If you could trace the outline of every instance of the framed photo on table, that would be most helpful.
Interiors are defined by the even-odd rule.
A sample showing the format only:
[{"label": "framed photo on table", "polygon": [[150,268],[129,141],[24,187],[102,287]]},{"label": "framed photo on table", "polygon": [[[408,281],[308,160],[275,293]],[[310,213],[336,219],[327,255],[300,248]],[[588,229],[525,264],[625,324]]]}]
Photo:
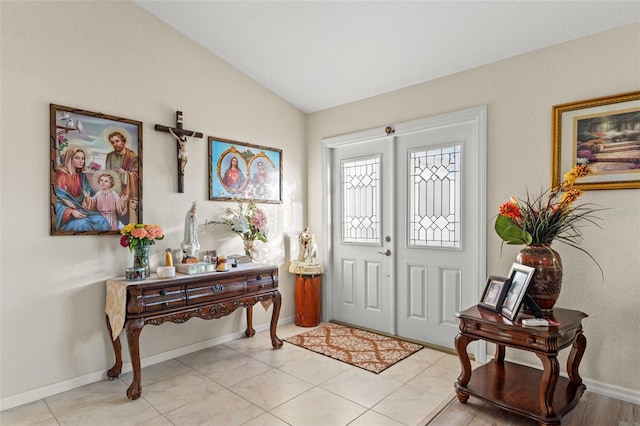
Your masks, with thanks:
[{"label": "framed photo on table", "polygon": [[526,291],[535,271],[535,269],[531,267],[514,262],[509,273],[509,287],[502,303],[500,311],[501,315],[512,321],[514,321],[522,304],[522,301],[526,293]]},{"label": "framed photo on table", "polygon": [[282,150],[213,137],[209,137],[209,200],[252,200],[264,203],[282,203]]},{"label": "framed photo on table", "polygon": [[510,283],[508,278],[493,276],[489,276],[482,296],[478,306],[496,312],[500,312],[503,301],[509,288]]},{"label": "framed photo on table", "polygon": [[121,229],[129,223],[142,223],[142,122],[124,118],[54,104],[50,104],[50,235],[88,235],[119,234]]},{"label": "framed photo on table", "polygon": [[578,164],[588,164],[591,170],[590,174],[577,180],[574,187],[583,190],[640,188],[640,91],[626,93],[553,106],[552,111],[553,118],[552,187],[557,187],[561,182],[565,174]]}]

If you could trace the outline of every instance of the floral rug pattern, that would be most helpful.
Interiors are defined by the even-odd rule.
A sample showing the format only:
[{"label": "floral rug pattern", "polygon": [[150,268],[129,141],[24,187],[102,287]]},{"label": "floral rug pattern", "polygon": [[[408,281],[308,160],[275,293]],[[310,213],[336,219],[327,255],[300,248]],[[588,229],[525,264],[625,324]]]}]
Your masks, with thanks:
[{"label": "floral rug pattern", "polygon": [[423,346],[366,331],[331,323],[297,335],[284,339],[287,342],[324,355],[378,374],[394,364],[420,350]]}]

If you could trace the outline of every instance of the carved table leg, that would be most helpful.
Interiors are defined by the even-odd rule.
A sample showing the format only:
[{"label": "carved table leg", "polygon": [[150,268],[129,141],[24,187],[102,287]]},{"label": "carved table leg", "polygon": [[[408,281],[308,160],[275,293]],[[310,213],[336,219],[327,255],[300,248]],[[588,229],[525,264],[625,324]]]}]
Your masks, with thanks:
[{"label": "carved table leg", "polygon": [[246,307],[246,311],[247,327],[245,334],[247,337],[251,337],[255,335],[255,331],[253,328],[252,323],[253,309],[253,305],[251,305]]},{"label": "carved table leg", "polygon": [[586,349],[586,339],[581,331],[579,332],[573,345],[568,358],[567,363],[567,372],[570,379],[573,384],[578,385],[582,385],[582,379],[578,371],[581,360]]},{"label": "carved table leg", "polygon": [[467,393],[463,392],[460,388],[466,386],[470,381],[472,369],[469,356],[466,349],[469,343],[477,339],[471,337],[460,333],[455,337],[455,345],[461,366],[461,373],[456,384],[456,394],[461,403],[466,403],[469,397]]},{"label": "carved table leg", "polygon": [[271,321],[270,326],[270,334],[273,348],[278,349],[283,346],[283,342],[276,334],[276,329],[278,321],[280,311],[281,307],[281,295],[277,290],[274,292],[273,303],[273,309]]},{"label": "carved table leg", "polygon": [[505,354],[505,346],[496,343],[496,350],[494,358],[495,363],[502,363],[504,362]]},{"label": "carved table leg", "polygon": [[544,370],[540,386],[539,395],[539,406],[540,410],[545,416],[550,417],[556,416],[553,405],[553,399],[559,375],[559,363],[556,356],[549,356],[542,354],[536,354],[542,362]]},{"label": "carved table leg", "polygon": [[114,341],[112,338],[112,330],[109,319],[107,314],[106,320],[108,331],[109,338],[111,341],[115,356],[115,362],[112,368],[108,370],[107,375],[109,380],[114,380],[120,375],[122,366],[121,345],[120,339],[119,335]]},{"label": "carved table leg", "polygon": [[141,368],[139,348],[139,338],[142,328],[144,325],[143,321],[139,320],[128,320],[125,326],[133,372],[133,380],[127,391],[127,397],[132,400],[136,400],[140,397],[142,392],[141,379]]}]

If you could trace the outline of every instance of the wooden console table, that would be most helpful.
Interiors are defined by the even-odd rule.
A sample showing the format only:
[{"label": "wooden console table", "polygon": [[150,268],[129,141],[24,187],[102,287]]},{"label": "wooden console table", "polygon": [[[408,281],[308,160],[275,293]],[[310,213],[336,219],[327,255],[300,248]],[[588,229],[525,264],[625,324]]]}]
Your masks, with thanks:
[{"label": "wooden console table", "polygon": [[115,355],[115,364],[107,373],[109,379],[115,379],[120,375],[122,366],[121,345],[119,334],[123,327],[126,332],[133,372],[133,380],[127,391],[127,397],[133,400],[138,399],[142,393],[139,345],[139,337],[142,329],[146,324],[159,325],[165,322],[183,323],[192,318],[212,319],[226,316],[240,307],[246,307],[247,322],[246,337],[252,337],[255,333],[252,324],[253,305],[259,302],[274,302],[270,326],[271,341],[274,348],[281,348],[284,342],[276,336],[276,328],[281,306],[281,296],[278,290],[278,268],[273,266],[250,264],[242,264],[226,272],[213,272],[194,275],[177,274],[175,278],[159,279],[154,275],[143,281],[126,281],[122,278],[107,281],[107,301],[105,310],[107,314],[107,326],[110,334]]},{"label": "wooden console table", "polygon": [[[455,386],[458,399],[465,404],[471,395],[509,411],[537,420],[540,425],[560,425],[562,417],[576,405],[586,388],[578,371],[579,365],[586,348],[586,339],[583,334],[581,322],[587,315],[578,311],[554,308],[552,315],[546,317],[557,322],[559,326],[537,327],[525,327],[520,323],[512,322],[496,313],[475,306],[456,314],[460,322],[459,327],[460,331],[455,340],[455,345],[461,364],[462,371]],[[466,349],[469,343],[479,339],[497,344],[494,360],[473,370]],[[543,371],[529,367],[504,361],[506,346],[535,353],[542,362]],[[557,357],[559,351],[571,345],[571,349],[567,362],[567,371],[569,378],[559,377],[559,364]]]}]

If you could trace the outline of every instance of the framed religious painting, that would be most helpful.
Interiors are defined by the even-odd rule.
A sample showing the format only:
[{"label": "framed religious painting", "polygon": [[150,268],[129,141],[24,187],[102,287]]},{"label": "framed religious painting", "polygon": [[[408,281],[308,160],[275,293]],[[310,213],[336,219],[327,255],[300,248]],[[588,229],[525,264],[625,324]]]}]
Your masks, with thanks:
[{"label": "framed religious painting", "polygon": [[142,223],[142,122],[133,120],[54,104],[50,105],[50,235],[101,235],[118,234],[127,223]]},{"label": "framed religious painting", "polygon": [[640,188],[640,91],[627,93],[553,106],[553,146],[552,187],[557,187],[571,168],[579,164],[587,164],[591,170],[590,174],[577,180],[574,187],[583,190]]},{"label": "framed religious painting", "polygon": [[264,203],[282,203],[282,150],[244,143],[209,136],[209,200],[251,200]]}]

